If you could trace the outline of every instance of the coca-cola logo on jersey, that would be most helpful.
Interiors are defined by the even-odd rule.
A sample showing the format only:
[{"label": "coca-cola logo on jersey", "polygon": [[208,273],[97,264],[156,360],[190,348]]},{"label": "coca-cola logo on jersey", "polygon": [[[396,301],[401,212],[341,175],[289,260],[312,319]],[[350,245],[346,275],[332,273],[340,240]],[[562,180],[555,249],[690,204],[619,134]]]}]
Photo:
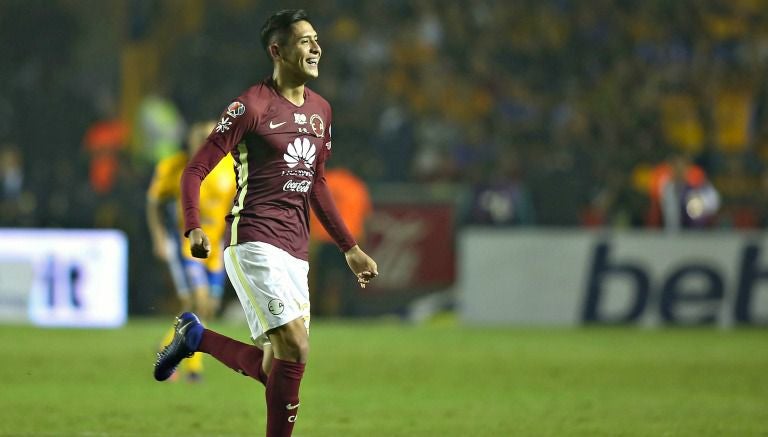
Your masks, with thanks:
[{"label": "coca-cola logo on jersey", "polygon": [[311,185],[311,181],[306,180],[300,181],[295,181],[291,179],[286,182],[283,187],[283,191],[291,191],[296,192],[305,193],[309,191]]}]

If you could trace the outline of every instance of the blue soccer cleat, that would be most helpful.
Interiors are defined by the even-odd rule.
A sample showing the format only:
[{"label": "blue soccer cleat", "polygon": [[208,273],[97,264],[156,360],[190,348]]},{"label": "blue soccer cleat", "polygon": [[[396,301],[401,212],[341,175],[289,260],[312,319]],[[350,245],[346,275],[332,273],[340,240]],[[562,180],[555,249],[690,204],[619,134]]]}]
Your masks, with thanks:
[{"label": "blue soccer cleat", "polygon": [[190,312],[185,312],[176,318],[174,329],[174,335],[172,341],[161,350],[157,355],[157,359],[154,365],[154,378],[158,381],[165,381],[175,372],[176,368],[182,359],[190,357],[196,352],[201,340],[204,327],[195,314]]}]

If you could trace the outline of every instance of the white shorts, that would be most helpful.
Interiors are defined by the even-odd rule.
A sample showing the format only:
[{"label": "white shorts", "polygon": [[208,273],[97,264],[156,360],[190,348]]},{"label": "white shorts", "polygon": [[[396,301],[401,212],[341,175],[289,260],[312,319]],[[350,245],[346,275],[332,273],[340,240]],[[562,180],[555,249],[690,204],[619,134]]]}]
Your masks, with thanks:
[{"label": "white shorts", "polygon": [[225,248],[224,254],[225,268],[244,310],[254,343],[259,346],[270,342],[265,332],[302,317],[306,328],[309,329],[310,315],[310,305],[308,285],[308,276],[309,266],[308,262],[294,257],[283,250],[264,242],[248,242]]}]

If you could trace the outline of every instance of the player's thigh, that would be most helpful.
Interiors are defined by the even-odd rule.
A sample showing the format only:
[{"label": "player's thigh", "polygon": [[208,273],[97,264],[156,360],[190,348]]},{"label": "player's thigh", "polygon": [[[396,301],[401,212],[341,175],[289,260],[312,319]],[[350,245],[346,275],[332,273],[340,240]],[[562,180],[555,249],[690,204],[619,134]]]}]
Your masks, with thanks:
[{"label": "player's thigh", "polygon": [[291,338],[295,338],[294,343],[301,345],[305,339],[310,317],[307,278],[308,267],[307,262],[292,257],[282,250],[265,243],[255,242],[230,246],[225,251],[225,267],[235,290],[248,318],[254,340],[259,344],[268,341],[266,333],[298,319],[297,326],[303,326],[304,332],[297,336],[287,337],[287,341]]}]

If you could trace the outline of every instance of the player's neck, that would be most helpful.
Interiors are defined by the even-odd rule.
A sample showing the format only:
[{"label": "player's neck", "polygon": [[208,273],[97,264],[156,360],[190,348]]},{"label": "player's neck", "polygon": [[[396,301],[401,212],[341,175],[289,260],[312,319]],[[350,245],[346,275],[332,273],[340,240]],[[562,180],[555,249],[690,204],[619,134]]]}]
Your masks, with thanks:
[{"label": "player's neck", "polygon": [[290,102],[297,106],[302,106],[304,102],[304,82],[302,81],[291,80],[291,78],[275,73],[273,76],[273,83],[277,92]]}]

